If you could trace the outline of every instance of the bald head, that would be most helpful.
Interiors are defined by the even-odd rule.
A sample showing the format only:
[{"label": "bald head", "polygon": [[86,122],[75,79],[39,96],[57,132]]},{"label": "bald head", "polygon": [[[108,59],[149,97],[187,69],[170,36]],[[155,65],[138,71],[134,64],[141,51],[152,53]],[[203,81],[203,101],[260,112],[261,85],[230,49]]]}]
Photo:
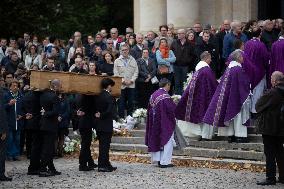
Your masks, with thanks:
[{"label": "bald head", "polygon": [[231,22],[228,20],[224,20],[223,25],[225,30],[228,31],[231,29],[231,25],[230,27]]},{"label": "bald head", "polygon": [[55,91],[59,91],[61,88],[61,81],[58,79],[53,79],[50,84],[51,89]]},{"label": "bald head", "polygon": [[280,83],[284,81],[284,74],[282,72],[278,71],[274,71],[271,76],[271,83],[272,87],[274,87],[278,85]]},{"label": "bald head", "polygon": [[274,25],[273,21],[269,20],[265,20],[263,24],[264,25],[264,29],[268,31],[272,31],[274,26]]}]

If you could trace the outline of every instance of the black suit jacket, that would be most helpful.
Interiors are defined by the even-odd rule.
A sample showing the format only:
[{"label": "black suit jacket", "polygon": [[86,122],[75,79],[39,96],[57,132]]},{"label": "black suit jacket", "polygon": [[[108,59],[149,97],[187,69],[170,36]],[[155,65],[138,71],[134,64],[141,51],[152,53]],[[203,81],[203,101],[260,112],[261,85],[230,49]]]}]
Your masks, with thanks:
[{"label": "black suit jacket", "polygon": [[41,116],[41,121],[40,119],[41,125],[40,129],[44,131],[55,132],[57,132],[58,128],[58,123],[59,125],[58,119],[60,107],[60,104],[58,96],[56,95],[54,91],[49,90],[45,90],[40,97],[40,105],[45,111],[44,115]]},{"label": "black suit jacket", "polygon": [[104,90],[103,90],[97,98],[96,101],[96,112],[100,112],[100,118],[98,118],[96,119],[96,123],[97,131],[108,132],[112,132],[113,130],[113,121],[115,113],[114,112],[114,108],[115,108],[114,104],[114,100],[110,93],[108,91]]},{"label": "black suit jacket", "polygon": [[41,108],[40,103],[40,98],[41,92],[29,91],[24,95],[23,100],[23,113],[25,114],[29,113],[32,114],[32,118],[28,120],[26,118],[25,123],[25,128],[29,130],[39,130],[39,124],[41,116],[40,113]]},{"label": "black suit jacket", "polygon": [[6,112],[4,108],[4,96],[3,98],[4,94],[4,92],[1,88],[0,90],[0,134],[5,133],[8,131],[8,125]]},{"label": "black suit jacket", "polygon": [[79,109],[85,113],[85,115],[78,117],[78,123],[79,129],[86,129],[95,128],[95,112],[96,110],[95,105],[96,107],[95,100],[96,96],[90,95],[81,95],[81,98],[80,96],[78,105],[79,103],[78,111]]}]

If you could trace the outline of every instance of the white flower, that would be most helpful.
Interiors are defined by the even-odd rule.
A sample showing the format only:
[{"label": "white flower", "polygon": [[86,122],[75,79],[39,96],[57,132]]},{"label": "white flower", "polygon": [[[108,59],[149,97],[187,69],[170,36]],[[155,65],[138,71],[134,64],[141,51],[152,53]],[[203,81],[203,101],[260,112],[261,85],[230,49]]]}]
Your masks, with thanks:
[{"label": "white flower", "polygon": [[193,74],[193,72],[191,72],[187,74],[187,79],[184,83],[183,88],[185,90],[190,82],[192,78]]},{"label": "white flower", "polygon": [[177,104],[180,100],[181,99],[181,95],[175,95],[171,96],[171,97],[175,104],[176,103]]},{"label": "white flower", "polygon": [[132,117],[135,118],[145,118],[147,115],[147,110],[142,108],[138,108],[140,109],[136,109],[133,113]]}]

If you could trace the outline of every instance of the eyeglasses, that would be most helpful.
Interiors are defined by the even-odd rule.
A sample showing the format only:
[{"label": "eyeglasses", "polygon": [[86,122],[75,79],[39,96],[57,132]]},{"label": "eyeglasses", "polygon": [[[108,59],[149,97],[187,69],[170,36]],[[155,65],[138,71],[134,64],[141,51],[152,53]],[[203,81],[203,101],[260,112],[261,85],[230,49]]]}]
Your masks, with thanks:
[{"label": "eyeglasses", "polygon": [[114,44],[111,42],[107,43],[110,44]]},{"label": "eyeglasses", "polygon": [[161,32],[166,32],[168,30],[161,30]]},{"label": "eyeglasses", "polygon": [[112,35],[117,33],[111,33]]}]

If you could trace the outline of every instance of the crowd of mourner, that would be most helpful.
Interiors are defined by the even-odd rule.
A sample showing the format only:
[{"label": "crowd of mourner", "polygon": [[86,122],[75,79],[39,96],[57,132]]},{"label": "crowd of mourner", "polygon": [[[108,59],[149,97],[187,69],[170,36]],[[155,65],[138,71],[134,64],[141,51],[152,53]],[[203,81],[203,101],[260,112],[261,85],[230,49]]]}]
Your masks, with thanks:
[{"label": "crowd of mourner", "polygon": [[[27,32],[18,38],[1,38],[0,47],[0,121],[3,126],[0,129],[1,137],[0,144],[1,160],[0,177],[1,181],[12,179],[5,176],[5,166],[1,162],[20,160],[20,156],[25,155],[30,159],[28,174],[44,177],[62,174],[53,165],[53,157],[62,157],[64,152],[64,140],[70,129],[79,130],[81,137],[79,164],[79,171],[90,171],[98,167],[98,171],[109,173],[117,169],[109,162],[109,151],[113,129],[113,120],[124,119],[138,108],[148,109],[145,141],[153,161],[161,168],[172,167],[171,160],[177,122],[183,136],[200,136],[199,140],[213,140],[216,135],[228,137],[229,142],[247,143],[247,128],[253,124],[259,125],[259,131],[263,136],[264,148],[267,164],[267,180],[258,184],[267,185],[276,183],[276,160],[279,168],[279,182],[284,183],[284,152],[283,143],[284,131],[282,118],[284,94],[284,27],[282,18],[274,20],[251,20],[246,23],[226,20],[217,28],[196,22],[192,28],[175,29],[173,24],[161,25],[157,32],[149,31],[145,34],[135,33],[129,26],[124,33],[115,28],[109,30],[103,29],[94,34],[83,35],[77,30],[67,42],[53,35],[43,38]],[[105,76],[101,83],[102,92],[98,95],[64,94],[60,92],[61,81],[57,79],[50,81],[50,89],[42,91],[35,91],[30,88],[30,70],[53,71]],[[93,129],[95,129],[99,145],[98,165],[95,164],[91,154],[90,146],[93,138]],[[117,100],[110,94],[115,83],[110,76],[122,76],[121,95]],[[174,103],[171,96],[180,95],[179,102]]]}]

